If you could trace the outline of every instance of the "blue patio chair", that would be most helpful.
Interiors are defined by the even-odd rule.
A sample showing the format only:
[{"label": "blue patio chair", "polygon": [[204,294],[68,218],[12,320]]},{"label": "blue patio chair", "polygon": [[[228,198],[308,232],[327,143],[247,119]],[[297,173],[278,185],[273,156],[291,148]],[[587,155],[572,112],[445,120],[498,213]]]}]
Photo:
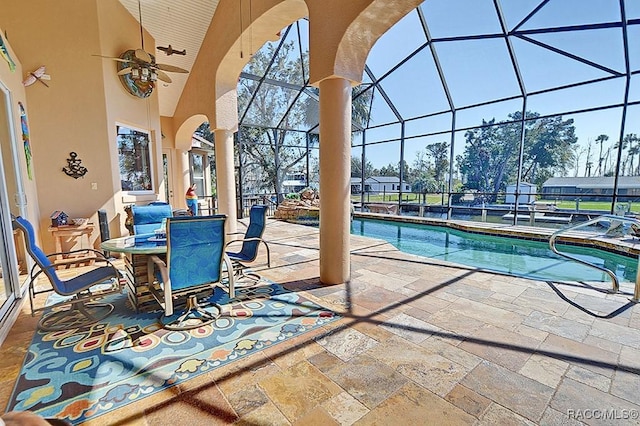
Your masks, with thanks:
[{"label": "blue patio chair", "polygon": [[[34,264],[30,272],[30,279],[28,287],[32,315],[46,309],[52,309],[49,313],[43,315],[38,324],[39,328],[45,331],[67,330],[93,324],[107,317],[114,308],[112,304],[96,302],[100,297],[112,293],[121,291],[120,279],[120,272],[100,251],[91,249],[83,249],[60,253],[45,254],[35,241],[35,231],[30,222],[19,216],[12,218],[13,228],[23,232],[26,250],[33,259]],[[106,266],[99,266],[66,280],[61,279],[56,272],[56,267],[50,259],[58,254],[71,255],[91,251],[95,253],[95,262],[104,262]],[[41,308],[34,309],[34,298],[37,294],[47,292],[52,290],[59,296],[56,302]],[[51,285],[51,289],[45,290],[35,290],[35,281],[42,274],[46,276]],[[86,259],[82,259],[78,261],[86,264]]]},{"label": "blue patio chair", "polygon": [[[261,280],[260,274],[252,272],[246,272],[251,265],[246,265],[253,262],[257,259],[259,251],[260,243],[262,243],[266,249],[267,263],[267,267],[270,267],[270,250],[268,244],[262,238],[266,225],[266,217],[268,205],[253,205],[250,210],[250,219],[248,227],[243,238],[231,241],[226,245],[225,249],[233,264],[233,268],[236,282],[247,278],[252,281],[257,282]],[[230,245],[242,243],[240,251],[236,252],[227,251]]]},{"label": "blue patio chair", "polygon": [[162,226],[163,219],[173,216],[173,213],[171,205],[163,202],[155,202],[148,205],[132,205],[131,208],[132,213],[134,234],[142,234],[153,233],[154,231]]},{"label": "blue patio chair", "polygon": [[[234,280],[231,263],[224,251],[225,227],[226,215],[210,216],[174,217],[168,219],[166,224],[167,238],[167,246],[166,261],[157,256],[150,256],[147,264],[149,289],[164,311],[163,323],[166,329],[181,330],[194,328],[211,323],[220,315],[222,309],[218,305],[202,306],[198,303],[198,295],[207,292],[207,297],[215,285],[227,285],[230,299],[235,297]],[[185,310],[175,317],[174,312],[174,300],[183,296],[187,298]],[[223,265],[226,265],[228,280],[223,279]]]}]

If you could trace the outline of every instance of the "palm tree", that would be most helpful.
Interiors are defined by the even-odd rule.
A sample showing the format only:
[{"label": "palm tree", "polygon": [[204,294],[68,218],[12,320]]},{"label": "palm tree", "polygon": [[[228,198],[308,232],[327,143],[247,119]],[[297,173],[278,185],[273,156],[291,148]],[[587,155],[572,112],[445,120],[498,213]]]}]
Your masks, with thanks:
[{"label": "palm tree", "polygon": [[586,161],[585,166],[585,172],[584,176],[586,177],[590,177],[591,175],[591,168],[593,164],[591,161],[591,149],[592,141],[593,140],[589,139],[587,145]]},{"label": "palm tree", "polygon": [[603,152],[603,143],[609,139],[610,138],[606,135],[602,134],[596,138],[596,142],[600,142],[600,149],[598,166],[597,173],[600,176],[602,176]]},{"label": "palm tree", "polygon": [[[638,153],[634,148],[634,144],[638,141],[637,135],[629,133],[624,136],[621,142],[617,142],[614,147],[622,151],[621,159],[625,149],[629,149],[627,156],[625,156],[619,169],[620,171],[620,175],[625,175],[625,172],[632,174],[633,157]],[[630,161],[630,166],[627,170],[627,165]]]}]

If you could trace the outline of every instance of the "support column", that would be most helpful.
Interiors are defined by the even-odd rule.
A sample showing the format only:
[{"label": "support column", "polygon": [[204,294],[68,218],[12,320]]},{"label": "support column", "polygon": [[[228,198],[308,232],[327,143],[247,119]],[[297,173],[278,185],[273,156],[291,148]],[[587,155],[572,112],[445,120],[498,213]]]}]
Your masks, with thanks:
[{"label": "support column", "polygon": [[339,284],[350,281],[350,180],[351,158],[351,84],[349,80],[341,78],[330,78],[320,81],[320,151],[319,155],[320,173],[320,281],[325,284]]},{"label": "support column", "polygon": [[183,209],[187,208],[186,203],[185,194],[187,190],[190,185],[190,172],[189,155],[189,151],[182,150],[178,150],[179,172],[179,181],[175,183],[177,184],[176,187],[179,188],[179,193],[174,194],[175,206]]},{"label": "support column", "polygon": [[235,233],[237,230],[236,188],[235,187],[234,162],[233,131],[223,129],[217,129],[214,131],[215,139],[215,150],[217,194],[218,206],[218,213],[227,214],[227,219],[225,228],[227,233]]}]

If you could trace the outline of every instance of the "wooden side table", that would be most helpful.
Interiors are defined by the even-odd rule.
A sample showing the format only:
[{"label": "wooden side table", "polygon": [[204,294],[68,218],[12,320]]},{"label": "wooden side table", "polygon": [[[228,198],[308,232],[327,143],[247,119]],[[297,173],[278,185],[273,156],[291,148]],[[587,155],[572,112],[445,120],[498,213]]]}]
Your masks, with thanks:
[{"label": "wooden side table", "polygon": [[[93,223],[87,223],[79,226],[75,225],[69,225],[57,227],[49,227],[48,229],[54,238],[55,244],[55,252],[58,253],[65,251],[84,249],[94,249],[91,245],[90,237],[94,229]],[[95,252],[87,252],[85,256],[80,253],[73,257],[67,255],[57,254],[54,260],[54,264],[60,264],[71,263],[67,260],[71,260],[75,263],[86,258],[87,264],[92,264],[95,258]],[[79,243],[79,247],[65,248],[65,245],[74,246]]]},{"label": "wooden side table", "polygon": [[22,233],[14,229],[13,234],[14,242],[17,256],[19,273],[22,274],[27,274],[27,264],[25,256],[26,251],[23,238]]}]

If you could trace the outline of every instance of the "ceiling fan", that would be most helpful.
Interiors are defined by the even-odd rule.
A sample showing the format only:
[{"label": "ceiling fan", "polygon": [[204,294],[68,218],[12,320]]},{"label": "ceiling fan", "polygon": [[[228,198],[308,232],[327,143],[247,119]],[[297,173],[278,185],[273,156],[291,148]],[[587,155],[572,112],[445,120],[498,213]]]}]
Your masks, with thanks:
[{"label": "ceiling fan", "polygon": [[120,78],[122,83],[129,92],[136,96],[144,98],[149,96],[153,90],[156,81],[160,80],[166,83],[172,83],[172,79],[165,72],[188,73],[188,70],[173,65],[157,63],[153,55],[145,51],[142,20],[141,4],[140,0],[138,0],[138,7],[140,28],[141,48],[128,50],[124,52],[118,57],[111,57],[99,55],[93,55],[117,61],[117,74]]}]

